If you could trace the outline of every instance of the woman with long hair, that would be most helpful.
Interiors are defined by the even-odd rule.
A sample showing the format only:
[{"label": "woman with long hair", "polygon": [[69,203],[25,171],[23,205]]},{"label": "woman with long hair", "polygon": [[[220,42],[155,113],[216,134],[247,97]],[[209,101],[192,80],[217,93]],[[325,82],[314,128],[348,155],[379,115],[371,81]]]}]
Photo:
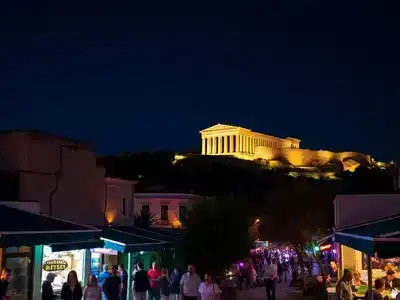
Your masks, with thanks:
[{"label": "woman with long hair", "polygon": [[82,288],[82,287],[78,280],[76,271],[73,270],[68,273],[67,280],[68,281],[64,283],[61,292],[61,299],[64,300],[81,300],[83,295]]},{"label": "woman with long hair", "polygon": [[98,285],[98,283],[97,279],[95,275],[91,275],[89,279],[88,283],[84,290],[83,295],[83,300],[101,300],[102,298],[102,293],[101,289]]}]

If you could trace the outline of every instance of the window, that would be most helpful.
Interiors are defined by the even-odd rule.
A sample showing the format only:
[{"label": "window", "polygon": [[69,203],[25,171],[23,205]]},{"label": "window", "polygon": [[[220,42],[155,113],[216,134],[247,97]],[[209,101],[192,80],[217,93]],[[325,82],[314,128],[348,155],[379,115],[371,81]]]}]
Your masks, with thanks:
[{"label": "window", "polygon": [[168,205],[161,205],[161,220],[164,221],[168,221]]},{"label": "window", "polygon": [[124,197],[122,200],[122,215],[124,215],[125,217],[126,213],[126,200]]},{"label": "window", "polygon": [[142,209],[141,213],[145,215],[149,215],[150,213],[149,205],[142,205]]},{"label": "window", "polygon": [[179,209],[179,221],[182,223],[186,222],[187,214],[187,208],[184,206],[180,206]]}]

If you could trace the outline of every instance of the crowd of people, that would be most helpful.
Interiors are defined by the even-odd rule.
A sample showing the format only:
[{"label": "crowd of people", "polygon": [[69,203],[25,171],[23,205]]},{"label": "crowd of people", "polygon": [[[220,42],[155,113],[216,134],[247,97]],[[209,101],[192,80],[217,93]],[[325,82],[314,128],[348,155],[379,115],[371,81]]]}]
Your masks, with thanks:
[{"label": "crowd of people", "polygon": [[[133,300],[219,300],[221,291],[218,285],[214,283],[210,274],[205,274],[203,283],[197,274],[194,265],[189,265],[187,272],[182,274],[178,269],[174,269],[170,277],[168,270],[164,268],[160,269],[154,261],[150,270],[145,271],[143,262],[138,262],[135,266],[132,276],[131,293]],[[114,265],[110,268],[106,265],[103,266],[103,271],[97,276],[91,275],[86,286],[82,287],[77,277],[77,273],[73,270],[68,273],[67,280],[63,285],[60,296],[61,300],[127,300],[128,278],[127,272],[122,264],[118,266]],[[42,300],[53,300],[58,298],[53,292],[52,285],[57,274],[49,273],[42,285]],[[0,296],[0,300],[6,299],[7,285],[0,282],[0,288],[3,296]],[[7,271],[3,271],[4,277],[8,282]]]}]

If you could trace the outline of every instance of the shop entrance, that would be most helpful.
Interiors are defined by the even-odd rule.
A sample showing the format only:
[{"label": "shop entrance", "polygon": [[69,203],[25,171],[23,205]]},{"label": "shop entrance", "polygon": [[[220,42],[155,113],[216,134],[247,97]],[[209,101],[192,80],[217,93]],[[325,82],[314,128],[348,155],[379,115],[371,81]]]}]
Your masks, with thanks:
[{"label": "shop entrance", "polygon": [[5,268],[11,269],[11,277],[7,294],[11,299],[20,300],[32,299],[32,289],[33,285],[32,276],[32,247],[10,247],[4,249],[3,256],[3,261],[2,265],[4,269]]}]

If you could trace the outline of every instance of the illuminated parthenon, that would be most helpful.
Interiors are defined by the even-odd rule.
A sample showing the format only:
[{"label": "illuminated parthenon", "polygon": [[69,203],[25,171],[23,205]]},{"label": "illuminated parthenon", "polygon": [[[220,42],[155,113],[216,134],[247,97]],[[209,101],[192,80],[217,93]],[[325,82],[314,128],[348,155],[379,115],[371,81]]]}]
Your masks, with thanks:
[{"label": "illuminated parthenon", "polygon": [[251,160],[262,159],[274,164],[278,163],[284,165],[292,167],[305,168],[324,166],[340,163],[346,168],[349,163],[349,159],[355,163],[361,163],[369,166],[372,162],[372,158],[368,155],[356,152],[333,152],[325,150],[320,150],[300,149],[300,140],[292,137],[282,138],[251,131],[251,130],[236,126],[218,124],[200,131],[202,142],[202,155],[220,155],[233,156],[238,158]]},{"label": "illuminated parthenon", "polygon": [[251,131],[251,130],[239,127],[227,125],[218,124],[216,125],[201,131],[202,143],[202,155],[235,154],[254,155],[257,146],[262,146],[276,148],[299,148],[300,140],[293,138],[287,138],[283,139]]}]

